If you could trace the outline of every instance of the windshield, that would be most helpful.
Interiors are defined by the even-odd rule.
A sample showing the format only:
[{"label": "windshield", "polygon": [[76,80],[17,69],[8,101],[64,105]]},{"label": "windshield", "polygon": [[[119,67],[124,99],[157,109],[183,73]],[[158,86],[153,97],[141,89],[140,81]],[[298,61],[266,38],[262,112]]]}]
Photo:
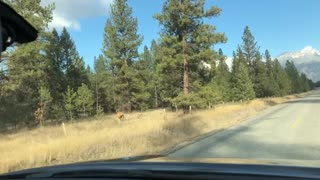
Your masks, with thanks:
[{"label": "windshield", "polygon": [[318,50],[320,41],[318,20],[320,16],[320,2],[316,0],[295,1],[283,0],[254,1],[250,0],[159,0],[155,1],[127,0],[27,0],[3,0],[24,18],[39,32],[37,40],[26,44],[15,44],[2,53],[0,64],[0,173],[29,168],[96,160],[103,160],[133,156],[162,155],[168,160],[183,161],[200,161],[204,159],[225,163],[238,161],[244,163],[251,162],[289,164],[299,166],[311,161],[313,166],[320,166],[319,112],[320,92],[317,88],[320,84],[320,54]]}]

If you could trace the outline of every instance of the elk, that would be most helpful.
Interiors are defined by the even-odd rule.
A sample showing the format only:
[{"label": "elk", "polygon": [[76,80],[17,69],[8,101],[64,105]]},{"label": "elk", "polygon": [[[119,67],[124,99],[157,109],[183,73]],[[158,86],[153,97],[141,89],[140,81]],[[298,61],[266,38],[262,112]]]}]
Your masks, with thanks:
[{"label": "elk", "polygon": [[118,119],[120,121],[124,119],[124,113],[122,112],[116,112],[116,116]]}]

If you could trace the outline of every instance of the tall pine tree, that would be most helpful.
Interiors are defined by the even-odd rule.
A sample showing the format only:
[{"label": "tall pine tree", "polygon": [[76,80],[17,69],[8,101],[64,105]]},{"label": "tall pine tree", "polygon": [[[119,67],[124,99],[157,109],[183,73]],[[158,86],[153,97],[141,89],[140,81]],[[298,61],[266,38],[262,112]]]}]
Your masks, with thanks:
[{"label": "tall pine tree", "polygon": [[139,60],[134,63],[133,67],[135,71],[132,75],[134,81],[133,86],[134,92],[132,95],[132,102],[133,108],[141,110],[145,110],[151,107],[152,107],[151,96],[151,94],[153,90],[152,86],[153,84],[153,78],[152,74],[153,64],[151,55],[146,45],[142,54]]},{"label": "tall pine tree", "polygon": [[232,68],[231,81],[231,87],[230,92],[231,90],[230,96],[231,94],[231,100],[237,101],[244,100],[249,100],[254,98],[255,97],[255,93],[253,88],[253,84],[250,79],[248,70],[248,66],[247,66],[245,57],[240,47],[239,49],[238,47],[237,54],[234,53]]},{"label": "tall pine tree", "polygon": [[65,78],[63,70],[62,53],[62,49],[60,41],[60,37],[56,29],[53,29],[51,33],[48,36],[48,42],[49,42],[45,49],[45,53],[49,61],[48,65],[46,69],[48,76],[49,90],[54,100],[54,103],[58,103],[58,102],[62,101],[62,93],[64,93],[66,89],[65,87],[66,85]]},{"label": "tall pine tree", "polygon": [[69,86],[73,89],[77,89],[83,83],[88,85],[89,83],[88,74],[87,74],[83,58],[81,57],[80,56],[76,48],[75,44],[66,28],[63,28],[62,32],[60,36],[60,45],[62,50],[61,57],[61,61],[63,65],[63,71],[65,74],[65,79],[66,83],[64,86],[65,91],[67,87],[68,86]]},{"label": "tall pine tree", "polygon": [[66,91],[64,95],[63,93],[64,107],[66,113],[66,117],[71,120],[73,119],[76,112],[75,100],[76,100],[77,95],[74,91],[74,90],[69,87],[71,86],[68,86]]},{"label": "tall pine tree", "polygon": [[95,108],[97,112],[101,107],[104,111],[111,111],[113,106],[112,101],[111,92],[112,94],[112,88],[110,88],[111,80],[111,75],[109,71],[107,69],[107,65],[105,59],[102,55],[99,55],[99,57],[94,59],[94,71],[93,75],[91,79],[91,86],[93,90],[95,97]]},{"label": "tall pine tree", "polygon": [[241,47],[245,58],[246,64],[248,65],[249,69],[249,74],[252,82],[253,80],[254,82],[254,73],[255,75],[253,68],[253,61],[255,61],[258,57],[259,59],[259,48],[255,39],[250,30],[248,26],[246,26],[243,33],[242,39],[242,43]]},{"label": "tall pine tree", "polygon": [[75,99],[74,98],[75,107],[81,118],[82,117],[86,117],[91,114],[93,109],[94,99],[93,94],[86,84],[80,84],[82,85],[78,88]]},{"label": "tall pine tree", "polygon": [[161,85],[162,98],[170,100],[178,96],[179,93],[183,93],[185,97],[180,99],[188,98],[188,93],[199,91],[199,84],[203,83],[203,79],[199,79],[197,72],[200,62],[215,65],[214,58],[216,54],[212,47],[214,44],[227,41],[224,34],[218,33],[215,32],[216,27],[204,23],[204,19],[218,16],[221,10],[215,6],[211,7],[207,10],[204,9],[205,0],[166,0],[162,9],[162,13],[154,15],[162,27],[161,33],[160,44],[162,57],[157,69],[159,74]]},{"label": "tall pine tree", "polygon": [[281,65],[277,59],[275,59],[273,63],[274,68],[274,76],[276,83],[279,88],[279,92],[278,95],[281,96],[287,95],[291,93],[291,80],[290,80],[288,75],[284,69],[283,69]]},{"label": "tall pine tree", "polygon": [[302,92],[304,92],[309,91],[311,88],[307,77],[306,74],[302,73],[300,75],[301,84],[302,90],[301,88]]},{"label": "tall pine tree", "polygon": [[279,86],[276,81],[275,77],[275,73],[274,64],[271,58],[271,56],[268,50],[266,50],[265,53],[266,66],[267,80],[267,87],[266,96],[280,96],[279,92],[280,92]]},{"label": "tall pine tree", "polygon": [[257,56],[253,62],[252,60],[252,66],[254,75],[252,79],[253,79],[253,83],[256,96],[260,98],[261,97],[265,97],[269,95],[268,92],[268,79],[267,75],[266,66],[264,62],[262,60],[260,53],[256,53],[256,57]]},{"label": "tall pine tree", "polygon": [[213,80],[213,83],[215,87],[216,85],[222,95],[224,101],[228,101],[230,97],[230,86],[231,74],[229,70],[228,66],[226,63],[226,58],[223,54],[222,50],[220,48],[219,51],[219,56],[218,61],[219,59],[218,65],[216,70],[216,74]]},{"label": "tall pine tree", "polygon": [[114,2],[111,6],[111,11],[110,16],[105,25],[104,40],[103,52],[108,62],[109,68],[111,70],[112,78],[112,93],[114,98],[115,110],[122,110],[131,111],[133,106],[132,101],[132,96],[135,92],[133,85],[135,81],[131,75],[134,73],[133,64],[135,60],[139,57],[138,51],[138,47],[140,46],[142,41],[142,37],[137,33],[138,29],[138,24],[137,19],[132,16],[132,8],[128,4],[126,0],[119,0]]},{"label": "tall pine tree", "polygon": [[82,83],[89,85],[89,79],[88,74],[85,68],[84,62],[77,51],[75,44],[66,28],[63,29],[60,35],[55,29],[48,35],[48,44],[44,50],[46,57],[48,60],[48,64],[45,69],[46,69],[46,82],[48,85],[50,93],[53,98],[51,109],[51,118],[55,118],[58,116],[55,114],[60,114],[63,110],[63,95],[67,90],[68,86],[76,91]]},{"label": "tall pine tree", "polygon": [[156,108],[158,108],[160,103],[161,103],[159,95],[159,86],[160,88],[159,78],[157,75],[157,65],[159,64],[161,55],[160,54],[159,47],[156,41],[154,40],[152,40],[151,45],[150,52],[151,50],[152,67],[152,71],[151,73],[153,81],[152,80],[153,93],[151,93],[153,97],[153,101],[154,103],[153,107]]},{"label": "tall pine tree", "polygon": [[287,61],[285,65],[285,69],[291,81],[291,93],[298,93],[302,92],[301,82],[300,77],[300,75],[293,61]]}]

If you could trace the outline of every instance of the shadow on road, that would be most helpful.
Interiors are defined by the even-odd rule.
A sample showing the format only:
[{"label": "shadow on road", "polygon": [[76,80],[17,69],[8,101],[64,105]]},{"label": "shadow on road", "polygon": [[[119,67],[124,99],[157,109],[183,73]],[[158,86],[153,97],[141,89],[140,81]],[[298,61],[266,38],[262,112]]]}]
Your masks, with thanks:
[{"label": "shadow on road", "polygon": [[[194,142],[178,149],[168,155],[172,157],[193,158],[229,158],[252,159],[276,159],[299,160],[320,160],[320,146],[316,143],[311,143],[310,139],[305,140],[297,138],[289,133],[293,131],[284,131],[284,136],[279,133],[282,137],[277,138],[277,136],[272,134],[273,129],[254,129],[258,127],[254,125],[256,122],[269,121],[271,118],[276,120],[284,117],[270,117],[288,106],[283,106],[273,111],[271,111],[263,116],[246,124],[231,128],[216,134]],[[320,95],[314,94],[306,97],[289,101],[285,104],[320,104]],[[192,126],[192,121],[186,121],[186,126],[190,125],[194,128],[193,131],[198,131],[198,126]],[[172,124],[172,128],[177,126]]]},{"label": "shadow on road", "polygon": [[[208,137],[204,139],[170,154],[169,156],[175,157],[210,158],[229,158],[252,159],[277,159],[300,160],[320,160],[320,146],[309,144],[301,144],[297,143],[281,142],[277,143],[265,141],[256,138],[248,126],[244,126],[239,128],[234,129],[230,129],[214,136]],[[239,134],[241,136],[239,139]]]},{"label": "shadow on road", "polygon": [[310,94],[312,95],[308,95],[308,97],[314,97],[319,98],[320,96],[320,94]]},{"label": "shadow on road", "polygon": [[311,99],[301,99],[285,102],[288,104],[294,104],[299,103],[310,104],[308,103],[313,104],[320,104],[320,98],[318,99],[313,99],[309,98]]}]

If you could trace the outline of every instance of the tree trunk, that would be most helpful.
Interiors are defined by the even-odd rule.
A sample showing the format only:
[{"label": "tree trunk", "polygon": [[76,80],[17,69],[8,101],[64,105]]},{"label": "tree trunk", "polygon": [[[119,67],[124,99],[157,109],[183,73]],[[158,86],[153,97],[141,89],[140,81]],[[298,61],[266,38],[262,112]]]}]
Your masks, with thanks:
[{"label": "tree trunk", "polygon": [[186,42],[185,35],[183,35],[183,58],[184,68],[183,83],[183,89],[184,95],[188,95],[189,93],[189,75],[188,77],[189,70],[186,54]]},{"label": "tree trunk", "polygon": [[[183,91],[184,95],[188,95],[189,93],[189,68],[187,56],[187,41],[186,37],[187,31],[186,33],[187,28],[185,24],[184,30],[182,33],[182,44],[183,62],[184,71],[183,78]],[[181,0],[182,12],[182,18],[185,18],[185,13],[184,0]],[[183,111],[185,114],[189,113],[189,109],[188,105],[184,105],[186,106],[183,106]]]},{"label": "tree trunk", "polygon": [[113,105],[114,111],[117,111],[118,109],[117,105],[118,106],[117,102],[116,104],[115,89],[115,73],[113,68],[112,71],[112,87],[111,88],[113,100]]},{"label": "tree trunk", "polygon": [[[186,55],[187,47],[186,36],[186,32],[182,32],[182,43],[183,63],[184,70],[183,79],[183,89],[184,95],[188,95],[189,93],[189,78],[188,74],[189,70],[188,63]],[[182,18],[186,17],[185,16],[185,12],[184,11],[185,9],[184,4],[184,0],[181,0],[182,12]]]},{"label": "tree trunk", "polygon": [[129,98],[128,103],[128,112],[132,112],[132,108],[131,105],[132,107],[131,101]]},{"label": "tree trunk", "polygon": [[157,87],[156,86],[154,87],[155,91],[155,108],[158,108],[158,98]]},{"label": "tree trunk", "polygon": [[95,83],[96,95],[96,112],[98,112],[98,108],[99,106],[98,102],[99,100],[98,87],[97,78],[97,74],[95,79],[96,83],[95,81],[96,85]]}]

